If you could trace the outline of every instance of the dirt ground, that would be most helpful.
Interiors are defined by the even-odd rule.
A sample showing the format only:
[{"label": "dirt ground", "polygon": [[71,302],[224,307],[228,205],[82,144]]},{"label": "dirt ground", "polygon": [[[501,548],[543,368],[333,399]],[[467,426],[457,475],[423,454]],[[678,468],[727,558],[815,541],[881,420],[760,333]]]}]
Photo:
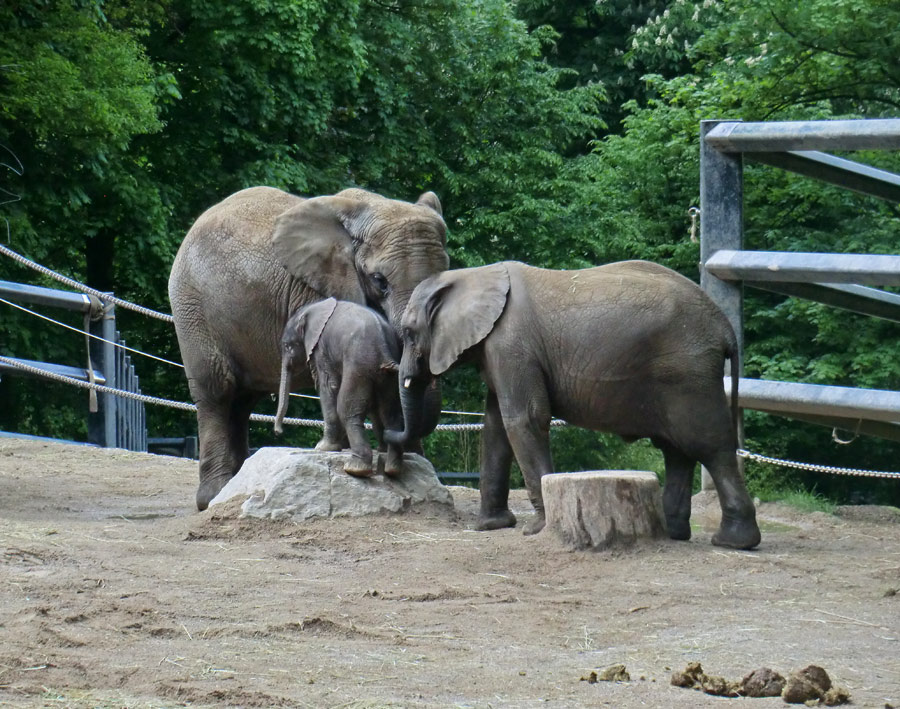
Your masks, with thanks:
[{"label": "dirt ground", "polygon": [[[764,542],[757,552],[726,551],[708,544],[719,510],[694,498],[695,538],[689,542],[662,541],[615,552],[566,552],[551,532],[527,539],[518,531],[472,532],[478,492],[453,486],[456,515],[416,512],[398,516],[280,523],[228,519],[193,510],[197,463],[180,459],[32,440],[0,438],[0,705],[20,707],[173,707],[177,706],[306,707],[695,707],[737,704],[753,709],[786,705],[779,699],[719,698],[669,685],[672,671],[698,660],[707,672],[735,680],[764,665],[784,674],[812,663],[824,667],[835,682],[847,688],[856,707],[900,706],[900,509],[851,507],[838,516],[804,514],[776,505],[760,506]],[[591,683],[581,679],[616,662],[626,665],[631,681]],[[514,511],[526,521],[531,507],[521,492],[515,495]]]}]

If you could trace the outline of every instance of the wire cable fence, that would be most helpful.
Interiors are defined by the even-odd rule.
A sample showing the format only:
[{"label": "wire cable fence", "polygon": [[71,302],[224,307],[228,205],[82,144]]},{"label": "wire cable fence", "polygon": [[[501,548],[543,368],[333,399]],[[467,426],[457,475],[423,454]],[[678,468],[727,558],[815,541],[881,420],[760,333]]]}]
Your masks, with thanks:
[{"label": "wire cable fence", "polygon": [[[0,363],[32,375],[46,378],[74,386],[154,405],[158,405],[180,410],[197,412],[197,405],[143,394],[81,380],[35,367],[5,356],[0,356]],[[0,252],[18,262],[88,295],[149,317],[171,323],[175,322],[170,314],[161,313],[94,289],[43,266],[0,244]],[[900,472],[873,471],[796,462],[762,455],[739,449],[737,455],[757,462],[803,470],[845,475],[900,479]],[[171,366],[184,368],[183,364],[132,348],[83,331],[1,298],[1,302],[54,324],[101,341],[108,344]],[[435,431],[464,432],[478,432],[484,429],[483,423],[438,424]],[[289,425],[324,428],[324,420],[287,417],[282,422]],[[441,410],[442,415],[483,417],[484,413],[450,410]],[[275,416],[255,413],[249,417],[252,422],[274,423]],[[549,425],[553,428],[567,426],[567,422],[560,419],[552,419]],[[319,400],[318,396],[291,392],[291,396]],[[367,423],[366,427],[371,429],[371,424]]]}]

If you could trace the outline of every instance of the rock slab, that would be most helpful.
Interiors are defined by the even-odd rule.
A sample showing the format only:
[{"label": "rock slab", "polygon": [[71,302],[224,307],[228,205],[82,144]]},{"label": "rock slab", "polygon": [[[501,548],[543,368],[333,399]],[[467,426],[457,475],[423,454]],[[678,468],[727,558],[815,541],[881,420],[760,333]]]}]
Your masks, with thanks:
[{"label": "rock slab", "polygon": [[586,549],[599,550],[614,546],[631,544],[638,540],[662,537],[666,534],[660,485],[655,473],[642,471],[588,471],[590,472],[550,474],[542,477],[542,491],[545,508],[547,528],[553,529],[568,548],[577,550]]},{"label": "rock slab", "polygon": [[343,466],[350,456],[349,452],[317,452],[312,450],[280,447],[267,447],[261,449],[245,461],[242,467],[211,502],[210,506],[223,503],[237,497],[244,499],[239,517],[304,520],[315,517],[335,517],[398,513],[425,502],[453,507],[452,495],[439,481],[433,468],[426,458],[410,453],[405,453],[402,471],[396,478],[378,475],[367,478],[356,478],[344,472]]}]

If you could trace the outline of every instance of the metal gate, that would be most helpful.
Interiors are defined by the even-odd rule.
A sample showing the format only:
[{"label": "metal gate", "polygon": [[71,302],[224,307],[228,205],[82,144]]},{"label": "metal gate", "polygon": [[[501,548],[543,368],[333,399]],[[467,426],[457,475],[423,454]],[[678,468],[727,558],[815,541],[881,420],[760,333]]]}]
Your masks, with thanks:
[{"label": "metal gate", "polygon": [[[900,296],[869,286],[900,286],[900,255],[764,252],[743,250],[743,158],[756,161],[814,178],[854,191],[900,204],[900,176],[818,151],[825,150],[900,150],[900,119],[874,120],[749,123],[738,121],[705,121],[701,122],[700,185],[701,234],[701,286],[725,312],[737,333],[743,363],[743,286],[750,286],[787,295],[805,298],[843,309],[900,322]],[[740,378],[739,407],[900,441],[900,392]]]}]

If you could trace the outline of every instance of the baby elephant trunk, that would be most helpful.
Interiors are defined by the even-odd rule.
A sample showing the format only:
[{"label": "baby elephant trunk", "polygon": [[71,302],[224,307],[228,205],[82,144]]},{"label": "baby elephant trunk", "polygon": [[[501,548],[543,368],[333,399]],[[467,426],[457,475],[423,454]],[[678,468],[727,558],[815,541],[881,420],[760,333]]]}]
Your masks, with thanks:
[{"label": "baby elephant trunk", "polygon": [[291,377],[290,366],[290,356],[285,352],[282,358],[282,362],[277,413],[275,417],[274,426],[275,433],[279,435],[283,433],[283,421],[287,410],[290,393],[290,381]]}]

